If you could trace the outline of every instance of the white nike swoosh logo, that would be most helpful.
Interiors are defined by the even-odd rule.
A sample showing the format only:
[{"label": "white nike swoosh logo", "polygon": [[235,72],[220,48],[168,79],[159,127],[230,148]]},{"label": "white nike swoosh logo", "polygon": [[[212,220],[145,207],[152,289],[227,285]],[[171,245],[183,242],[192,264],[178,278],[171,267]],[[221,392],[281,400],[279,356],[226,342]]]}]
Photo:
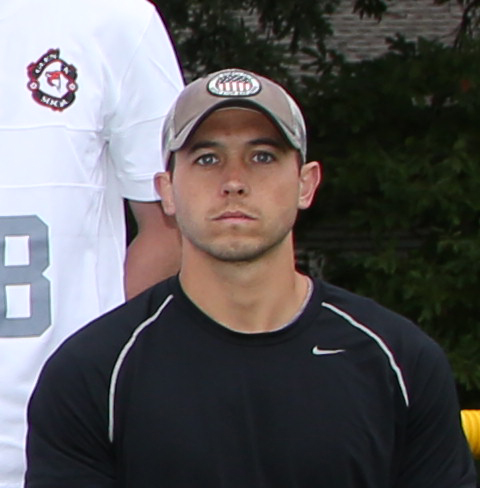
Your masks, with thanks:
[{"label": "white nike swoosh logo", "polygon": [[345,352],[345,349],[321,349],[317,346],[314,346],[312,350],[313,354],[318,356],[325,355],[330,355],[337,354]]}]

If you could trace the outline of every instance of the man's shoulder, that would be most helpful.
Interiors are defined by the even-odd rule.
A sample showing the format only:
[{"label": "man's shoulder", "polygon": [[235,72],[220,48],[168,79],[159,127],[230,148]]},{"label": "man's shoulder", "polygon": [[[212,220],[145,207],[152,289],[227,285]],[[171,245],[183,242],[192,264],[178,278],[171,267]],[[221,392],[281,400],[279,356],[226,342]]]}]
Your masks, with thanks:
[{"label": "man's shoulder", "polygon": [[377,352],[383,355],[392,367],[395,374],[400,380],[403,393],[407,399],[421,393],[423,385],[422,381],[427,378],[440,384],[450,372],[447,358],[439,344],[411,320],[387,308],[374,300],[326,283],[320,282],[324,289],[322,307],[330,313],[338,326],[346,326],[354,336],[363,335],[369,343],[376,347]]},{"label": "man's shoulder", "polygon": [[103,422],[105,422],[110,388],[119,366],[145,324],[155,322],[157,312],[168,303],[172,295],[169,291],[169,279],[155,286],[133,299],[93,321],[68,338],[50,357],[41,371],[31,402],[30,412],[41,412],[48,405],[66,398],[82,411],[99,412]]},{"label": "man's shoulder", "polygon": [[380,337],[389,344],[393,346],[398,346],[403,348],[406,344],[410,344],[410,351],[416,346],[437,348],[435,343],[416,323],[401,314],[386,307],[375,300],[347,290],[329,283],[319,282],[323,288],[323,299],[322,306],[337,316],[340,320],[365,333]]},{"label": "man's shoulder", "polygon": [[126,344],[143,325],[155,319],[161,309],[167,305],[172,295],[172,283],[176,280],[175,276],[157,284],[137,296],[99,317],[83,327],[68,338],[64,342],[57,350],[54,355],[69,360],[73,358],[82,361],[86,360],[91,363],[99,360],[103,362],[115,359]]}]

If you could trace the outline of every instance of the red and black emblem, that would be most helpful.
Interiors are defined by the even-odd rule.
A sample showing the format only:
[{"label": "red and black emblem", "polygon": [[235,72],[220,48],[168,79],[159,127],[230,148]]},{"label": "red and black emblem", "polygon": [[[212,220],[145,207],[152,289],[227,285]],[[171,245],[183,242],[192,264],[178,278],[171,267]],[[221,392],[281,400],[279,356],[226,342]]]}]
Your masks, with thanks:
[{"label": "red and black emblem", "polygon": [[31,63],[27,69],[29,79],[28,88],[32,91],[32,95],[35,101],[56,111],[61,111],[70,106],[75,101],[75,92],[78,87],[76,80],[77,78],[77,69],[72,65],[67,63],[60,58],[60,49],[50,49],[35,62]]}]

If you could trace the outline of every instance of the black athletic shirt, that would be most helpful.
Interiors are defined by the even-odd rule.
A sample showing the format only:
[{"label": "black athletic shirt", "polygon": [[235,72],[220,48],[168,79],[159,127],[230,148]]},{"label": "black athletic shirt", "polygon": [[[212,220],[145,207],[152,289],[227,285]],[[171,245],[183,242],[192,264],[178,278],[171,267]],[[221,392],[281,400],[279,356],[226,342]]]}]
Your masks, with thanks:
[{"label": "black athletic shirt", "polygon": [[268,333],[245,334],[226,329],[202,313],[184,294],[175,276],[88,325],[65,342],[45,366],[29,407],[29,419],[27,488],[415,488],[474,488],[476,483],[471,456],[462,431],[454,383],[447,360],[438,345],[407,320],[372,301],[320,281],[315,281],[312,298],[299,318],[281,330]]}]

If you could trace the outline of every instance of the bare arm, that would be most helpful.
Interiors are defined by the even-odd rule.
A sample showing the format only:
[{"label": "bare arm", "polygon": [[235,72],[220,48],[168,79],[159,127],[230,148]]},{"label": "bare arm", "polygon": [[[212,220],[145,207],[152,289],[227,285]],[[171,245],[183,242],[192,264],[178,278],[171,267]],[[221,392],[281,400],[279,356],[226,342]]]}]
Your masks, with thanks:
[{"label": "bare arm", "polygon": [[160,202],[142,202],[129,200],[129,204],[138,226],[138,232],[128,248],[125,266],[125,287],[127,299],[131,298],[158,282],[178,272],[180,263],[180,236],[174,219],[165,215]]}]

